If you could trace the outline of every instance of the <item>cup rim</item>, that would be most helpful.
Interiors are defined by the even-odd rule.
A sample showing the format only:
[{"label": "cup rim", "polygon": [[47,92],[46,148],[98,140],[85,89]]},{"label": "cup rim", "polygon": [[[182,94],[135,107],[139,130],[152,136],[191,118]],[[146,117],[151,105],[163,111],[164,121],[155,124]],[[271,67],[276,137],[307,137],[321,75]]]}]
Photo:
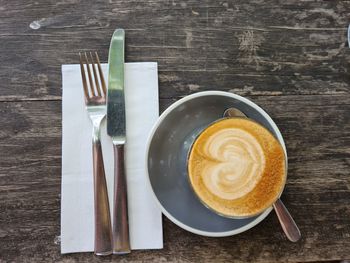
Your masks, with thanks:
[{"label": "cup rim", "polygon": [[[253,119],[252,119],[248,117],[223,117],[214,121],[205,128],[195,139],[192,145],[191,146],[187,156],[187,169],[188,177],[187,175],[188,182],[199,201],[207,208],[220,216],[232,219],[245,219],[257,216],[264,212],[267,208],[272,207],[273,204],[279,199],[283,192],[286,184],[288,171],[287,172],[288,164],[288,160],[285,152],[283,147],[281,143],[275,136],[272,132],[262,125]],[[283,150],[283,153],[285,161],[285,167],[284,180],[281,189],[276,195],[276,196],[273,201],[269,203],[262,209],[256,213],[250,215],[244,216],[240,216],[228,215],[220,212],[209,206],[200,196],[195,190],[195,189],[190,179],[189,166],[189,161],[190,155],[193,149],[193,146],[198,139],[201,134],[208,128],[218,122],[225,120],[226,119],[246,119],[259,125],[263,127],[269,133],[274,137],[281,146]]]},{"label": "cup rim", "polygon": [[280,142],[285,153],[286,158],[288,158],[286,148],[283,137],[279,130],[277,126],[269,115],[259,106],[248,99],[236,94],[228,92],[222,91],[211,90],[209,91],[204,91],[191,94],[184,97],[178,100],[172,104],[159,116],[157,120],[154,124],[149,134],[146,145],[145,157],[144,161],[145,169],[147,173],[147,177],[146,181],[152,196],[158,206],[163,214],[171,221],[175,224],[184,229],[195,234],[211,237],[223,237],[235,235],[241,233],[250,229],[258,224],[267,217],[273,208],[269,207],[252,221],[249,223],[243,226],[233,230],[218,232],[212,232],[200,230],[189,226],[183,223],[170,214],[166,209],[161,203],[157,197],[153,189],[150,178],[148,163],[148,159],[150,147],[153,138],[156,131],[160,125],[167,116],[170,113],[176,108],[182,104],[195,98],[206,96],[220,96],[232,98],[240,101],[252,107],[260,113],[269,123],[275,132],[278,140]]}]

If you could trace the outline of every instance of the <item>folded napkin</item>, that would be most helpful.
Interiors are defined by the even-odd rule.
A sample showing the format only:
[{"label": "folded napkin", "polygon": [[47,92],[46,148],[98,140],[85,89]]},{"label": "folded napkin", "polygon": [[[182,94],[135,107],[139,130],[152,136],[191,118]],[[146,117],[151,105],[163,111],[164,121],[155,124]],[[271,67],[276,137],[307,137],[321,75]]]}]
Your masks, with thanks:
[{"label": "folded napkin", "polygon": [[[61,253],[85,252],[94,251],[94,224],[92,150],[91,140],[92,132],[92,125],[86,111],[83,96],[83,90],[79,65],[62,65],[63,92],[62,107],[62,178],[61,201]],[[126,169],[128,196],[129,222],[131,249],[158,249],[163,248],[161,212],[154,201],[147,183],[147,175],[145,167],[145,154],[147,137],[152,126],[159,114],[158,101],[158,80],[156,63],[125,63],[125,82],[126,126],[126,135],[127,143],[125,147],[126,161],[125,165]],[[113,181],[114,167],[113,147],[111,139],[106,133],[106,122],[104,119],[101,129],[101,139],[111,213],[112,214]],[[107,65],[103,63],[102,68],[107,82]]]}]

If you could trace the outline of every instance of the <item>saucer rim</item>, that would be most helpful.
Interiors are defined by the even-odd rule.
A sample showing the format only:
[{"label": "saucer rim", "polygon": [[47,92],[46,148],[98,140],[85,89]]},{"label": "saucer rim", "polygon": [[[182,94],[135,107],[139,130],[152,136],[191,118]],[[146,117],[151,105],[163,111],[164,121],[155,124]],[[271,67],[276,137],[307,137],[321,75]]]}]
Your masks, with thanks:
[{"label": "saucer rim", "polygon": [[[279,129],[275,123],[272,119],[263,109],[253,102],[248,99],[236,94],[230,92],[210,90],[211,91],[203,91],[188,95],[178,100],[172,104],[159,116],[157,120],[154,124],[149,134],[146,145],[145,163],[145,167],[147,175],[147,184],[153,197],[161,211],[168,219],[178,226],[192,233],[204,236],[211,237],[223,237],[235,235],[239,234],[248,230],[259,224],[262,221],[269,215],[273,208],[271,206],[263,212],[252,221],[249,223],[236,229],[227,231],[220,231],[216,232],[200,230],[189,226],[183,223],[169,213],[159,200],[154,191],[151,183],[148,164],[148,158],[151,142],[157,129],[162,122],[165,118],[170,112],[185,102],[193,99],[198,97],[207,96],[220,96],[229,97],[240,101],[247,104],[255,109],[262,114],[265,119],[269,122],[273,129],[276,134],[277,138],[281,144],[284,151],[287,159],[288,160],[287,151],[283,137]],[[287,166],[288,168],[288,162],[287,160]],[[281,194],[284,192],[282,190]]]}]

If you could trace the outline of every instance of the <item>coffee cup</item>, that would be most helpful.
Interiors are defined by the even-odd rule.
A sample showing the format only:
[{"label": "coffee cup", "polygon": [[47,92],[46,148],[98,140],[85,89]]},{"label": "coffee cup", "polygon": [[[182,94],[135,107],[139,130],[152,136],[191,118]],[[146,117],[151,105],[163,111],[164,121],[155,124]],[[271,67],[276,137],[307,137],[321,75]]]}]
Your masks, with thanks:
[{"label": "coffee cup", "polygon": [[286,159],[283,148],[277,139],[265,127],[253,120],[243,117],[230,117],[217,120],[204,129],[194,141],[189,152],[187,165],[189,181],[195,194],[204,205],[219,215],[232,218],[244,218],[254,216],[261,213],[273,204],[279,197],[284,187],[286,179]]}]

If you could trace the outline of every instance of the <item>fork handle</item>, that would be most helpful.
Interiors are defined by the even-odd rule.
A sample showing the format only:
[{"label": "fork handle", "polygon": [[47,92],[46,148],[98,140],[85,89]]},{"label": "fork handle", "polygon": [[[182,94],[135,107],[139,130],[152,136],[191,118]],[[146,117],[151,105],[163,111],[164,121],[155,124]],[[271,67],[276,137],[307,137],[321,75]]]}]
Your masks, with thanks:
[{"label": "fork handle", "polygon": [[97,255],[108,255],[112,254],[112,239],[111,222],[107,188],[103,159],[101,144],[100,139],[95,137],[92,144],[93,150],[93,166],[94,188],[94,203],[95,229],[94,252]]},{"label": "fork handle", "polygon": [[127,195],[127,187],[125,174],[124,159],[124,144],[114,144],[114,158],[115,156],[114,165],[114,200],[113,223],[113,254],[125,254],[130,253],[129,231],[128,220]]}]

